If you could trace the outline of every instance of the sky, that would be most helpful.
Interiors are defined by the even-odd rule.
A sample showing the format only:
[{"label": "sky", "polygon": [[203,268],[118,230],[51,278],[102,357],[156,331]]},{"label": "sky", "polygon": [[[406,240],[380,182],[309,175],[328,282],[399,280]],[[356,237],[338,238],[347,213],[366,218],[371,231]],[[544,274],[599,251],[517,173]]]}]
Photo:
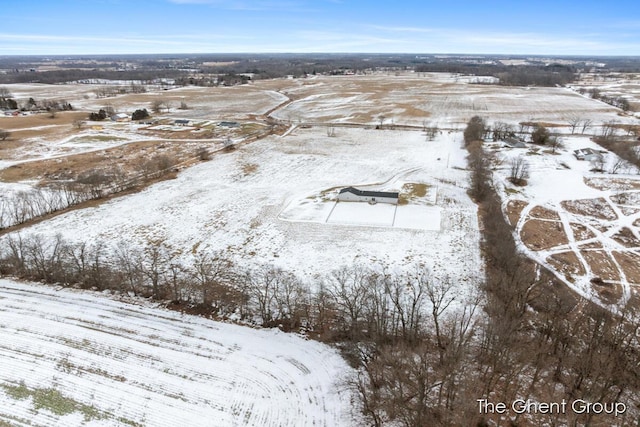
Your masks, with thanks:
[{"label": "sky", "polygon": [[294,53],[317,52],[507,54],[536,55],[640,55],[640,0],[594,1],[537,0],[533,1],[503,0],[466,1],[336,0],[0,0],[0,55],[63,55],[177,53]]}]

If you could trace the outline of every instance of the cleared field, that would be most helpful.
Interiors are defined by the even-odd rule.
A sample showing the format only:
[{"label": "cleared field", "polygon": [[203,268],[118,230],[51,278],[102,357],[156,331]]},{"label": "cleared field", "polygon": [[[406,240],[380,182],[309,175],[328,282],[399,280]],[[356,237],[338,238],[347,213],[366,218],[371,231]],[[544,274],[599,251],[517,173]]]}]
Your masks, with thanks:
[{"label": "cleared field", "polygon": [[[307,278],[324,274],[345,265],[371,262],[392,268],[413,268],[419,263],[431,268],[435,275],[449,275],[463,288],[475,284],[482,267],[479,251],[479,235],[475,206],[466,194],[467,171],[463,170],[465,153],[454,135],[445,134],[435,141],[427,142],[421,132],[341,129],[337,137],[327,137],[323,129],[298,129],[284,137],[273,136],[241,147],[230,153],[220,153],[211,160],[180,173],[176,179],[157,184],[139,193],[106,203],[98,207],[68,213],[23,231],[51,237],[58,233],[72,241],[102,241],[111,244],[121,240],[130,245],[142,245],[149,241],[164,240],[176,249],[187,250],[196,246],[202,249],[222,250],[242,265],[269,264],[285,268]],[[437,225],[422,229],[361,226],[372,223],[374,215],[364,213],[356,225],[293,221],[281,219],[288,206],[311,195],[315,197],[327,189],[366,183],[401,189],[405,182],[422,182],[438,188],[438,203],[436,207],[441,218]],[[386,152],[384,163],[372,154]],[[323,222],[330,212],[321,207]],[[409,211],[411,204],[398,207]]]},{"label": "cleared field", "polygon": [[0,360],[0,424],[14,426],[207,426],[338,426],[361,425],[351,405],[351,394],[338,382],[352,372],[337,352],[327,346],[274,330],[261,330],[210,321],[161,309],[116,301],[106,296],[0,280]]},{"label": "cleared field", "polygon": [[592,120],[594,126],[608,120],[631,123],[632,119],[618,116],[619,110],[600,102],[589,99],[565,88],[524,88],[474,84],[466,77],[449,74],[411,73],[398,76],[384,76],[378,75],[362,76],[318,77],[289,81],[286,85],[278,81],[257,83],[263,87],[275,88],[292,97],[294,101],[273,114],[280,119],[308,122],[346,122],[388,126],[405,124],[421,126],[426,122],[444,127],[462,128],[472,116],[479,115],[490,121],[501,121],[514,124],[525,121],[552,123],[568,127],[567,119],[575,115]]}]

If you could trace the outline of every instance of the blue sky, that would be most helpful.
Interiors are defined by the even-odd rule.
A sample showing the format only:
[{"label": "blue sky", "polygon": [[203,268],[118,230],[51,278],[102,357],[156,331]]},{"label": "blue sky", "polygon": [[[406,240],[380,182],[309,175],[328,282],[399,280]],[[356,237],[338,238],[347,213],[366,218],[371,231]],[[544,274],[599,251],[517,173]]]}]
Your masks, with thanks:
[{"label": "blue sky", "polygon": [[552,55],[640,55],[640,1],[562,1],[475,1],[283,0],[3,0],[0,7],[0,55],[49,55],[147,53],[318,52],[445,53],[529,54]]}]

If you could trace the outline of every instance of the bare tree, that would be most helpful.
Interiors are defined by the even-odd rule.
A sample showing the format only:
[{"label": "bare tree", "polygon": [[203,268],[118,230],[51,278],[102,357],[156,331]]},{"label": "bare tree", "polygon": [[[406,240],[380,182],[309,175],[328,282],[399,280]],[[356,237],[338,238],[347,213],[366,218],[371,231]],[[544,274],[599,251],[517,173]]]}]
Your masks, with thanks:
[{"label": "bare tree", "polygon": [[494,122],[493,127],[493,133],[492,137],[493,141],[498,141],[503,140],[509,137],[514,137],[515,133],[513,126],[507,123],[498,121],[499,122]]},{"label": "bare tree", "polygon": [[465,145],[469,145],[471,143],[475,141],[482,141],[486,128],[485,122],[482,118],[478,116],[474,116],[468,122],[463,134],[464,138]]},{"label": "bare tree", "polygon": [[550,137],[551,137],[550,133],[547,128],[541,125],[537,125],[531,135],[531,139],[534,144],[544,145],[548,143]]},{"label": "bare tree", "polygon": [[551,146],[552,154],[556,154],[557,150],[563,148],[564,146],[562,139],[555,135],[551,135],[547,140],[547,144],[550,148]]},{"label": "bare tree", "polygon": [[221,310],[226,296],[227,286],[233,276],[231,261],[224,256],[222,252],[211,252],[201,251],[194,254],[191,263],[190,269],[196,288],[200,295],[200,301],[203,306],[213,309],[216,313]]},{"label": "bare tree", "polygon": [[576,130],[582,121],[582,117],[577,114],[572,114],[567,118],[566,119],[571,129],[571,134],[574,134]]},{"label": "bare tree", "polygon": [[432,124],[430,125],[425,125],[424,128],[427,140],[429,141],[433,141],[438,134],[439,133],[439,129],[437,125],[438,124]]},{"label": "bare tree", "polygon": [[592,119],[585,119],[582,121],[581,128],[581,132],[582,134],[586,133],[586,130],[590,127],[592,123]]},{"label": "bare tree", "polygon": [[351,267],[343,267],[332,272],[329,280],[329,284],[327,289],[335,301],[336,307],[343,319],[344,324],[348,327],[348,333],[351,338],[356,338],[359,334],[359,325],[363,318],[365,310],[365,305],[368,294],[368,277],[369,272],[361,266],[353,266]]},{"label": "bare tree", "polygon": [[165,108],[165,104],[166,104],[165,100],[161,99],[156,99],[152,101],[151,105],[151,109],[154,113],[158,114],[162,112],[163,108]]},{"label": "bare tree", "polygon": [[617,126],[617,121],[613,120],[609,120],[611,121],[604,122],[601,127],[600,138],[601,138],[606,141],[608,141],[612,140],[615,135],[616,130]]},{"label": "bare tree", "polygon": [[164,238],[153,241],[149,241],[143,252],[142,256],[141,271],[144,277],[148,279],[151,285],[152,297],[155,299],[161,299],[165,297],[165,276],[167,272],[167,268],[174,256],[170,247]]},{"label": "bare tree", "polygon": [[326,132],[328,137],[335,137],[336,135],[335,128],[336,127],[330,124],[328,126],[327,124]]},{"label": "bare tree", "polygon": [[526,180],[529,176],[529,164],[526,159],[522,156],[511,158],[510,163],[510,169],[509,180],[513,183],[517,185],[526,185]]}]

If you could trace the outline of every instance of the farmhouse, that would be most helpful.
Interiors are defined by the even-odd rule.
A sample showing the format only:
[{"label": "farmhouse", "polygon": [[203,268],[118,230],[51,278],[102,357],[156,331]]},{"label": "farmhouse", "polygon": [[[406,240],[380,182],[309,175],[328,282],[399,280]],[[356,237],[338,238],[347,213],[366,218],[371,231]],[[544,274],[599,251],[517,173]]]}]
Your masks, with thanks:
[{"label": "farmhouse", "polygon": [[353,187],[348,187],[341,190],[338,195],[338,201],[360,202],[377,203],[381,203],[398,204],[398,200],[399,192],[382,192],[360,190]]},{"label": "farmhouse", "polygon": [[178,119],[174,121],[174,125],[181,126],[189,126],[191,122],[189,121],[191,120],[183,119]]},{"label": "farmhouse", "polygon": [[574,150],[574,156],[579,160],[591,161],[595,160],[600,159],[602,158],[602,154],[590,148],[586,148],[582,149]]}]

